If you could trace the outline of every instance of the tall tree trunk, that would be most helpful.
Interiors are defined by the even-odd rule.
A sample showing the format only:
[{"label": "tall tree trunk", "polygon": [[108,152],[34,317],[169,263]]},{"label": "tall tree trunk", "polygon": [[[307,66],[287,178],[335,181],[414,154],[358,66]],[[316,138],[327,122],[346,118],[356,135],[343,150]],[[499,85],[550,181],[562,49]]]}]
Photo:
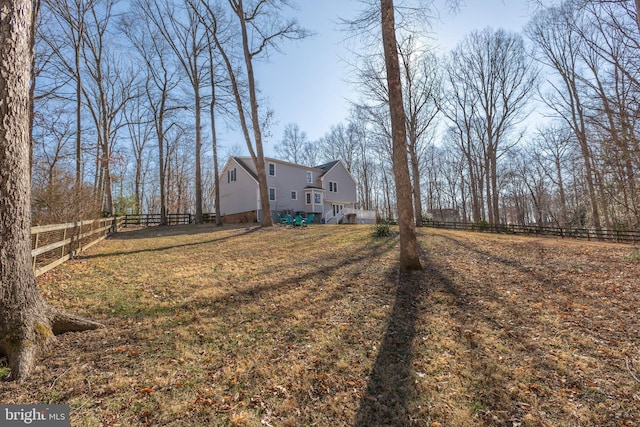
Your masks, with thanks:
[{"label": "tall tree trunk", "polygon": [[494,219],[495,230],[499,232],[499,226],[501,222],[500,218],[499,209],[499,196],[497,176],[497,160],[495,147],[492,148],[491,165],[491,177],[492,199],[488,202],[492,204],[493,215]]},{"label": "tall tree trunk", "polygon": [[489,224],[494,224],[494,220],[492,204],[491,189],[492,188],[491,183],[491,169],[488,154],[484,161],[485,165],[485,181],[486,189],[485,187],[486,195],[485,193],[486,199],[486,204],[488,216],[488,220]]},{"label": "tall tree trunk", "polygon": [[567,204],[562,173],[562,167],[561,162],[559,157],[556,157],[555,162],[557,180],[558,184],[558,188],[560,200],[560,227],[567,227],[569,224],[567,212]]},{"label": "tall tree trunk", "polygon": [[216,120],[215,108],[217,100],[216,95],[215,61],[214,63],[213,51],[214,45],[209,38],[209,33],[208,33],[209,48],[210,78],[211,92],[210,115],[210,123],[212,135],[213,162],[214,164],[214,192],[216,211],[216,226],[223,226],[220,207],[220,200],[219,169],[218,162],[217,141]]},{"label": "tall tree trunk", "polygon": [[412,142],[409,147],[410,155],[411,170],[413,179],[413,192],[414,214],[416,227],[423,227],[422,218],[422,195],[420,179],[419,160],[416,148],[417,144],[417,137],[413,134],[410,138]]},{"label": "tall tree trunk", "polygon": [[474,166],[474,162],[470,153],[465,153],[465,157],[467,161],[468,168],[469,174],[469,182],[471,194],[471,199],[473,222],[478,224],[482,218],[480,206],[480,199],[478,195],[478,190],[477,179]]},{"label": "tall tree trunk", "polygon": [[255,164],[258,177],[262,214],[261,223],[261,227],[268,227],[273,225],[271,213],[269,195],[266,177],[266,172],[263,148],[261,124],[260,125],[258,104],[254,73],[249,43],[250,43],[246,26],[245,14],[242,0],[238,0],[239,7],[237,11],[241,27],[244,56],[249,92],[251,113],[251,117],[255,143],[255,154],[253,159]]},{"label": "tall tree trunk", "polygon": [[[82,181],[82,98],[82,88],[81,65],[81,48],[79,45],[75,47],[75,61],[76,83],[76,136],[75,147],[76,175],[75,180],[76,190],[79,194]],[[84,25],[82,23],[78,30],[78,43],[82,43]]]},{"label": "tall tree trunk", "polygon": [[164,132],[164,119],[165,107],[167,95],[165,86],[162,93],[160,105],[154,115],[156,133],[158,144],[158,160],[160,195],[160,225],[162,226],[167,225],[167,221],[166,176],[166,169],[167,169],[164,150],[165,139]]},{"label": "tall tree trunk", "polygon": [[600,213],[597,198],[596,187],[594,181],[594,171],[592,165],[592,158],[583,122],[581,118],[580,130],[577,134],[585,170],[585,174],[592,212],[593,224],[598,232],[602,229],[600,217]]},{"label": "tall tree trunk", "polygon": [[[134,189],[135,195],[135,207],[136,213],[142,213],[142,196],[141,192],[142,182],[142,159],[141,157],[142,153],[140,153],[140,157],[136,158],[136,164],[134,184],[135,190]],[[122,182],[121,187],[122,189]]]},{"label": "tall tree trunk", "polygon": [[202,133],[201,128],[201,107],[200,86],[200,82],[196,79],[193,87],[195,100],[195,136],[196,140],[195,153],[195,215],[195,221],[198,225],[203,222],[202,177],[201,170]]},{"label": "tall tree trunk", "polygon": [[35,100],[36,78],[35,50],[36,34],[36,26],[41,4],[40,0],[33,0],[33,7],[31,27],[29,37],[30,37],[29,42],[31,50],[30,79],[29,106],[29,135],[30,147],[29,152],[30,178],[33,168],[33,118],[35,114]]},{"label": "tall tree trunk", "polygon": [[101,166],[102,172],[102,185],[101,187],[103,196],[102,201],[103,205],[102,210],[109,216],[113,216],[114,214],[113,196],[112,179],[110,171],[110,161],[111,153],[109,145],[109,140],[108,136],[109,132],[107,126],[103,130],[103,135],[102,162]]},{"label": "tall tree trunk", "polygon": [[18,0],[2,4],[3,17],[0,21],[0,228],[0,243],[0,353],[6,355],[12,378],[21,380],[27,377],[35,364],[37,356],[52,343],[55,334],[73,330],[81,330],[99,327],[97,323],[86,321],[61,313],[47,304],[37,290],[31,259],[30,210],[30,90],[29,86],[32,55],[30,36],[33,14],[33,2],[29,0]]},{"label": "tall tree trunk", "polygon": [[396,185],[396,198],[397,202],[400,234],[400,271],[405,272],[422,270],[413,214],[411,181],[409,171],[407,155],[407,145],[405,116],[402,97],[401,79],[395,31],[395,21],[393,0],[381,0],[381,22],[383,43],[389,95],[389,104],[392,128],[393,158],[393,168]]}]

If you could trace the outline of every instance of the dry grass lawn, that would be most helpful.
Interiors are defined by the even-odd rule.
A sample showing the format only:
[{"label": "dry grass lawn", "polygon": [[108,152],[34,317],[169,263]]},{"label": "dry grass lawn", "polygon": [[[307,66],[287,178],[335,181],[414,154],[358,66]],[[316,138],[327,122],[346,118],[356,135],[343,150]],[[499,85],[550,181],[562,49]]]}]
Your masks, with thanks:
[{"label": "dry grass lawn", "polygon": [[375,238],[371,226],[313,226],[302,229],[279,227],[268,229],[205,225],[147,229],[121,233],[39,279],[41,291],[51,303],[107,324],[102,330],[60,336],[59,345],[26,383],[0,382],[0,403],[69,403],[72,426],[375,426],[640,426],[640,249],[628,245],[519,237],[427,229],[419,230],[426,271],[402,278],[397,274],[397,237]]}]

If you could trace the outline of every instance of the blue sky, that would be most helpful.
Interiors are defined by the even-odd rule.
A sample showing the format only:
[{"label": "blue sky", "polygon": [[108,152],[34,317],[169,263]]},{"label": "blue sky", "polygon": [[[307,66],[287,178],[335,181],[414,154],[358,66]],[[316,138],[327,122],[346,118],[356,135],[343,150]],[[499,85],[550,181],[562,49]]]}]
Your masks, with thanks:
[{"label": "blue sky", "polygon": [[[270,137],[265,142],[266,155],[274,156],[273,148],[281,139],[284,126],[288,123],[296,122],[311,140],[317,140],[330,130],[331,126],[343,121],[347,117],[350,101],[358,98],[348,81],[351,68],[347,63],[351,54],[345,42],[346,33],[340,31],[337,24],[339,18],[350,18],[361,5],[357,0],[298,0],[297,19],[302,26],[316,33],[314,37],[295,42],[287,42],[281,46],[282,53],[273,52],[268,60],[257,64],[256,75],[261,92],[275,115]],[[467,34],[473,30],[489,27],[519,31],[528,20],[532,11],[529,0],[467,0],[461,10],[455,15],[449,14],[442,5],[445,0],[436,0],[436,5],[440,10],[440,18],[434,22],[434,42],[438,52],[443,53],[451,49]],[[232,134],[224,136],[222,144],[229,146],[238,143],[244,147],[243,141],[224,141],[233,138]]]}]

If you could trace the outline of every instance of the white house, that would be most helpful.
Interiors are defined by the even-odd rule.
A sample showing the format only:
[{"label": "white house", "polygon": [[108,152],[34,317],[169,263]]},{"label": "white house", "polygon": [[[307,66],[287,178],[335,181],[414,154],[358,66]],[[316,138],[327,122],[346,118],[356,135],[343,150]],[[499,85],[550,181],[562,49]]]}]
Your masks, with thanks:
[{"label": "white house", "polygon": [[[362,222],[367,215],[362,213],[360,218],[356,219],[358,212],[355,208],[357,201],[356,182],[342,161],[334,161],[320,166],[308,167],[265,157],[265,168],[267,175],[271,213],[275,221],[278,215],[303,213],[307,215],[313,213],[315,222],[333,223],[344,222],[348,217],[350,222]],[[220,190],[221,198],[219,211],[227,222],[251,222],[260,220],[262,215],[256,167],[250,157],[230,157],[222,170],[220,177]]]}]

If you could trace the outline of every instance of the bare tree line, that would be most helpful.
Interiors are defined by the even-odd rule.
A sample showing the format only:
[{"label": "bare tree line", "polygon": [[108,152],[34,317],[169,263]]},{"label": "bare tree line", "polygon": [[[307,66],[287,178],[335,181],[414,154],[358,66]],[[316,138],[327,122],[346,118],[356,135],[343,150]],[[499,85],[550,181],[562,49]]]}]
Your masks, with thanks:
[{"label": "bare tree line", "polygon": [[[437,55],[409,31],[398,43],[403,69],[403,89],[408,136],[407,141],[413,185],[415,217],[419,224],[422,218],[453,211],[449,219],[498,225],[508,223],[637,230],[640,226],[638,184],[640,152],[638,144],[638,29],[633,1],[594,2],[568,1],[538,10],[521,34],[489,29],[472,32],[449,53]],[[361,97],[354,104],[352,115],[316,142],[293,136],[290,130],[295,128],[298,136],[305,133],[292,124],[287,128],[277,151],[283,158],[306,160],[348,149],[351,169],[361,182],[360,205],[376,207],[383,216],[395,217],[393,186],[389,186],[391,136],[387,109],[388,95],[381,55],[368,53],[357,66]],[[344,129],[356,138],[344,139]]]},{"label": "bare tree line", "polygon": [[[461,221],[605,228],[638,228],[640,221],[638,117],[638,29],[633,1],[587,2],[572,0],[540,8],[521,34],[489,29],[473,31],[449,53],[435,52],[421,33],[402,27],[397,41],[401,72],[414,219],[419,227],[423,219],[446,210]],[[305,37],[308,33],[281,13],[287,2],[133,1],[130,8],[114,0],[45,0],[37,42],[34,142],[34,212],[61,212],[61,192],[85,201],[90,193],[96,204],[78,203],[83,208],[112,213],[126,211],[201,212],[215,210],[217,168],[238,146],[218,146],[216,126],[236,126],[242,133],[247,151],[255,161],[264,156],[263,139],[272,112],[260,104],[252,63],[278,40]],[[397,218],[387,84],[381,44],[371,45],[357,64],[358,94],[349,117],[331,127],[321,139],[312,142],[295,122],[287,125],[275,148],[276,157],[309,166],[341,158],[358,180],[360,207],[377,210],[381,217]],[[242,33],[243,24],[246,31],[263,29],[250,37]],[[530,122],[542,113],[545,119]]]},{"label": "bare tree line", "polygon": [[[293,20],[286,20],[282,11],[290,6],[288,1],[225,1],[183,0],[154,2],[143,0],[124,2],[116,0],[44,0],[36,40],[34,108],[36,115],[34,131],[34,216],[38,222],[64,210],[63,200],[51,196],[54,188],[70,196],[91,194],[92,203],[58,216],[78,216],[148,210],[167,212],[195,211],[197,220],[201,221],[204,208],[212,211],[220,194],[217,188],[218,152],[216,117],[220,114],[228,124],[242,129],[247,148],[258,167],[262,191],[266,193],[262,134],[271,113],[260,106],[253,63],[283,40],[303,38],[308,34]],[[209,158],[202,155],[206,138],[210,140]],[[75,180],[70,174],[75,168]],[[70,146],[75,138],[75,149]]]}]

